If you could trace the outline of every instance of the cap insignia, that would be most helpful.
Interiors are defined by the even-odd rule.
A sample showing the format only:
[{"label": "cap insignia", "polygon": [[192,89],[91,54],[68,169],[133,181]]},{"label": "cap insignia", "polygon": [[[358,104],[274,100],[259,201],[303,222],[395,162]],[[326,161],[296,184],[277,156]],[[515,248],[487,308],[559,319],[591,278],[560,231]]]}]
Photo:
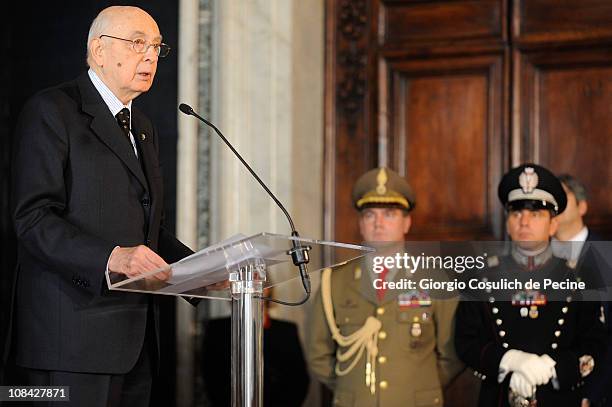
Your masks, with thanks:
[{"label": "cap insignia", "polygon": [[519,178],[519,183],[522,189],[525,194],[531,194],[538,185],[539,179],[537,174],[534,169],[535,168],[530,167],[526,167],[520,175]]},{"label": "cap insignia", "polygon": [[377,176],[377,183],[376,192],[380,195],[385,195],[387,191],[386,184],[388,180],[388,177],[386,173],[385,168],[381,168]]}]

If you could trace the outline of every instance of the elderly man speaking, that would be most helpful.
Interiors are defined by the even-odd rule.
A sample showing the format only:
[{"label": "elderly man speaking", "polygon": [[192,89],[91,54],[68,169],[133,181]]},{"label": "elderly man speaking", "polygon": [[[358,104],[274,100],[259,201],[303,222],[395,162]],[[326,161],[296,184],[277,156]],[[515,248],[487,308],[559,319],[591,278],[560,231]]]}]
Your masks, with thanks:
[{"label": "elderly man speaking", "polygon": [[16,132],[13,175],[14,219],[18,242],[18,266],[13,318],[16,361],[29,385],[70,386],[70,402],[59,405],[92,406],[148,406],[152,379],[158,351],[157,305],[153,299],[143,294],[110,292],[106,287],[105,270],[133,276],[154,270],[192,253],[162,226],[162,181],[158,159],[158,137],[150,120],[132,105],[132,100],[152,87],[159,58],[166,56],[169,51],[153,18],[143,10],[133,7],[110,7],[103,10],[92,23],[88,37],[87,60],[90,70],[74,80],[40,92],[27,103],[20,117]]}]

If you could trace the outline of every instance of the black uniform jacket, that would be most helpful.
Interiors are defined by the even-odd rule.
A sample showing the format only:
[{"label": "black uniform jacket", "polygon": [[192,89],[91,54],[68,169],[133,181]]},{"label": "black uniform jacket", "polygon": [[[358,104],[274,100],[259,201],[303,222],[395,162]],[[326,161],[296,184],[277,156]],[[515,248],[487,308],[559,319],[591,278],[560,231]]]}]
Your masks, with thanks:
[{"label": "black uniform jacket", "polygon": [[[502,384],[498,383],[499,364],[506,351],[515,349],[539,355],[548,354],[556,363],[555,367],[559,389],[554,389],[552,381],[537,388],[536,396],[539,407],[579,406],[582,398],[585,379],[580,375],[579,358],[586,355],[592,356],[596,364],[602,362],[606,341],[604,326],[600,320],[600,303],[579,301],[578,294],[569,292],[564,301],[551,301],[535,308],[516,306],[509,301],[497,301],[493,298],[489,301],[471,301],[461,302],[457,311],[455,344],[459,357],[475,371],[475,375],[482,380],[479,402],[480,407],[508,406],[508,387],[511,375],[507,375]],[[571,274],[564,261],[553,257],[544,264],[541,269],[533,272]],[[501,272],[519,270],[520,266],[509,256],[501,258],[497,267]]]}]

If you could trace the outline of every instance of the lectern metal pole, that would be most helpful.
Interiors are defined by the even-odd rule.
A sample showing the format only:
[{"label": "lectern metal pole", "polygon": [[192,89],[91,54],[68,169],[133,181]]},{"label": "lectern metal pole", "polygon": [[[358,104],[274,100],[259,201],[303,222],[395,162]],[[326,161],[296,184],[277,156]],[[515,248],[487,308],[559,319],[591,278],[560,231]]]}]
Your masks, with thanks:
[{"label": "lectern metal pole", "polygon": [[248,265],[236,272],[230,273],[232,297],[232,352],[231,356],[232,370],[232,407],[263,407],[263,301],[261,297],[263,289],[263,277],[266,271],[260,266]]}]

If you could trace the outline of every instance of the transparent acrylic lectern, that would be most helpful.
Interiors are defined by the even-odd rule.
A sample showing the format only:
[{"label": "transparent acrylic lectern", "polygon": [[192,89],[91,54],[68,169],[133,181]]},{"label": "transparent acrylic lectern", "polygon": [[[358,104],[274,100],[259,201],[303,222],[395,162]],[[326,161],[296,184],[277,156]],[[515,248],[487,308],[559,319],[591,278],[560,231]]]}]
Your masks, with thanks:
[{"label": "transparent acrylic lectern", "polygon": [[250,237],[238,236],[204,249],[173,264],[166,268],[133,278],[111,272],[107,274],[108,289],[115,290],[232,301],[232,407],[259,407],[263,405],[263,349],[262,336],[263,302],[262,298],[263,288],[275,286],[299,278],[298,268],[293,265],[290,254],[296,245],[307,250],[309,274],[356,259],[374,250],[368,247],[307,239],[267,233],[261,233]]}]

